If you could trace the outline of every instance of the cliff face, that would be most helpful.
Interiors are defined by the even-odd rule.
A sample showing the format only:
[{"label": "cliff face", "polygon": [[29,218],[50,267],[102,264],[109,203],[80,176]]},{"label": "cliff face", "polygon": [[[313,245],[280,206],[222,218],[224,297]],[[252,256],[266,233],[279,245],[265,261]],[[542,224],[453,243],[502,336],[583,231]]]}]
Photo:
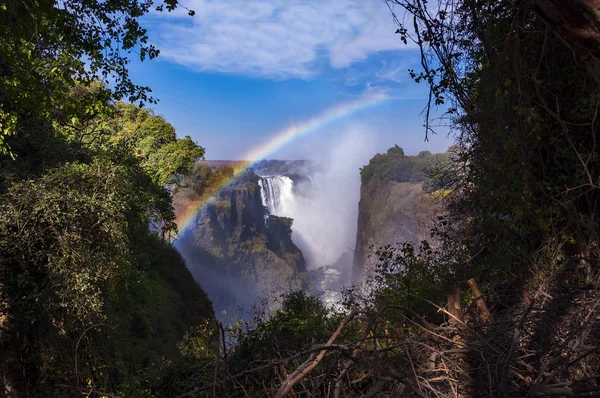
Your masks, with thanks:
[{"label": "cliff face", "polygon": [[423,190],[423,183],[398,182],[388,181],[384,182],[372,181],[361,185],[361,199],[359,203],[358,226],[353,265],[353,278],[360,278],[366,269],[372,268],[377,262],[375,252],[381,247],[388,245],[394,245],[406,241],[417,243],[430,238],[429,230],[431,218],[429,210],[431,205]]},{"label": "cliff face", "polygon": [[[246,309],[260,297],[272,292],[299,288],[308,283],[309,279],[301,251],[295,246],[291,239],[291,219],[268,215],[261,199],[257,175],[249,173],[239,181],[209,200],[207,204],[197,216],[191,228],[175,243],[186,260],[188,266],[196,278],[209,294],[217,312],[241,306]],[[175,205],[183,205],[176,199],[190,196],[184,190],[175,194]]]},{"label": "cliff face", "polygon": [[387,245],[394,245],[407,241],[417,244],[423,240],[430,240],[430,230],[435,213],[436,202],[424,190],[427,180],[425,169],[429,166],[443,160],[444,155],[432,155],[425,151],[416,156],[405,156],[401,148],[395,146],[385,154],[377,154],[361,171],[362,182],[358,216],[357,235],[353,263],[353,278],[359,281],[366,271],[376,265],[378,260],[375,254],[378,249]]}]

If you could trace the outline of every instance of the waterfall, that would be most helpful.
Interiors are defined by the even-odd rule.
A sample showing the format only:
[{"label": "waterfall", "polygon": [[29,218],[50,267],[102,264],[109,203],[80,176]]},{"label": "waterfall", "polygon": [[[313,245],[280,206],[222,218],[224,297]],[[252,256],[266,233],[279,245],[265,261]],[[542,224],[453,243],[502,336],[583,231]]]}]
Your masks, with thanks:
[{"label": "waterfall", "polygon": [[265,176],[260,178],[259,182],[262,202],[271,215],[292,218],[294,221],[292,225],[292,239],[303,253],[309,268],[313,268],[333,264],[346,249],[351,246],[353,235],[348,240],[343,236],[347,233],[345,219],[353,219],[343,213],[343,202],[338,195],[331,194],[329,187],[336,181],[317,173],[313,179],[305,181],[296,187],[292,179],[286,176]]},{"label": "waterfall", "polygon": [[356,223],[356,207],[358,191],[344,189],[344,180],[340,182],[335,175],[316,173],[295,185],[293,180],[286,176],[263,176],[259,180],[262,203],[272,215],[294,219],[291,238],[303,254],[316,286],[325,293],[324,300],[330,306],[341,300],[341,287],[351,281],[352,257],[348,250],[353,244],[356,230],[351,227]]},{"label": "waterfall", "polygon": [[293,188],[293,182],[288,176],[266,176],[260,178],[258,185],[259,184],[261,191],[261,197],[263,205],[268,209],[270,214],[278,216],[291,217],[294,203]]}]

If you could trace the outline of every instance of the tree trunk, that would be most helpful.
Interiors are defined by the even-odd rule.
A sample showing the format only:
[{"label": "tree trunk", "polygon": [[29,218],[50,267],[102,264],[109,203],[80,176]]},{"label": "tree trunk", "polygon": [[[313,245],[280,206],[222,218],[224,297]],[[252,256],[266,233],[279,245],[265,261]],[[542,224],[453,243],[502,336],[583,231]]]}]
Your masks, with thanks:
[{"label": "tree trunk", "polygon": [[600,84],[600,0],[534,0],[534,8],[537,13],[547,24],[550,29],[556,33],[575,54],[577,58],[586,68],[591,76]]},{"label": "tree trunk", "polygon": [[491,316],[480,290],[474,278],[471,278],[468,282],[472,292],[473,296],[473,300],[479,312],[480,319],[484,324],[488,324],[491,320]]},{"label": "tree trunk", "polygon": [[461,292],[459,286],[453,286],[448,292],[447,298],[448,300],[448,312],[453,316],[449,318],[449,323],[454,325],[462,323],[461,297]]}]

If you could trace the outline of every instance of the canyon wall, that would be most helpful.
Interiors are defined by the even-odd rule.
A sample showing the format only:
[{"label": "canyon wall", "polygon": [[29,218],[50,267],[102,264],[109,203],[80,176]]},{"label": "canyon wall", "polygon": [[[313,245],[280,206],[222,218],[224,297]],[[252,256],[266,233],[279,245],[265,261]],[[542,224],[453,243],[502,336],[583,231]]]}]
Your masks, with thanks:
[{"label": "canyon wall", "polygon": [[428,167],[444,160],[446,155],[442,154],[433,155],[428,152],[422,152],[415,156],[406,156],[400,147],[394,146],[385,154],[377,154],[371,159],[370,163],[361,169],[361,192],[359,205],[357,232],[353,263],[353,280],[361,280],[366,272],[378,263],[377,250],[388,245],[395,245],[408,241],[418,245],[422,240],[431,240],[430,231],[436,211],[436,201],[430,193],[427,171]]},{"label": "canyon wall", "polygon": [[[197,214],[191,225],[179,238],[175,244],[184,257],[191,271],[209,295],[217,313],[223,310],[231,310],[241,305],[247,311],[258,299],[272,293],[305,287],[310,283],[302,253],[291,240],[292,219],[270,215],[262,203],[258,177],[251,171],[246,173],[229,186],[210,198]],[[174,194],[175,208],[189,206],[188,202],[194,200],[194,194],[187,188],[179,188]]]}]

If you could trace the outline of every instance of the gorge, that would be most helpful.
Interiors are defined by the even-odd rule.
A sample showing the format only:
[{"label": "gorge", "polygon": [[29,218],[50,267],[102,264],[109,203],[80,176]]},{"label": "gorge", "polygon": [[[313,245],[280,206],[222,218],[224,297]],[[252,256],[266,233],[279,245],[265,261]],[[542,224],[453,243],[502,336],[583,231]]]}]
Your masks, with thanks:
[{"label": "gorge", "polygon": [[[259,162],[239,176],[225,189],[208,199],[204,198],[207,203],[197,215],[192,227],[175,242],[195,277],[211,297],[216,313],[251,310],[262,298],[291,290],[302,289],[320,295],[328,305],[333,306],[341,300],[343,287],[362,279],[366,268],[372,268],[376,262],[375,252],[380,247],[411,241],[415,243],[427,238],[433,203],[423,188],[426,183],[425,168],[443,160],[443,155],[420,154],[416,156],[405,156],[401,148],[395,146],[385,154],[377,154],[362,170],[337,167],[306,161],[288,161],[272,160]],[[175,189],[174,202],[176,209],[181,209],[198,200],[198,187],[194,192],[194,179],[210,179],[230,163],[211,161],[198,164],[186,185]]]},{"label": "gorge", "polygon": [[392,0],[223,2],[217,1],[67,1],[4,1],[0,3],[0,360],[0,397],[278,397],[600,397],[600,65],[600,1],[446,1]]}]

